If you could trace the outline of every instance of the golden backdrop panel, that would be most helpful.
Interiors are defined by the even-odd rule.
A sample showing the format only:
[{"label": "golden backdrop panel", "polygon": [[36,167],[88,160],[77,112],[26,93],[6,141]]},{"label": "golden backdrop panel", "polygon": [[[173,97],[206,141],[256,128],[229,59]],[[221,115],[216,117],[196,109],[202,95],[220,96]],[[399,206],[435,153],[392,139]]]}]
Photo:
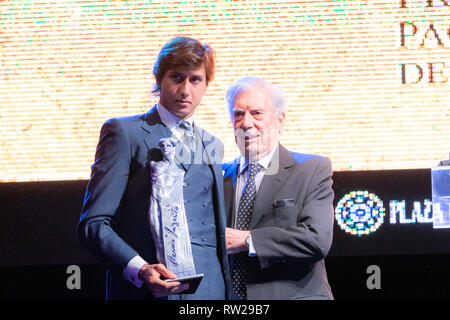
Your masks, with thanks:
[{"label": "golden backdrop panel", "polygon": [[429,168],[448,156],[450,148],[450,97],[449,93],[450,47],[450,9],[448,1],[431,0],[361,1],[84,1],[11,1],[0,1],[0,182],[88,179],[102,123],[109,118],[142,113],[150,109],[157,100],[149,93],[153,85],[152,67],[157,54],[164,43],[176,35],[192,36],[210,44],[217,52],[217,73],[196,114],[197,121],[206,129],[221,138],[225,145],[225,160],[232,160],[237,153],[224,99],[226,89],[238,77],[249,75],[261,76],[283,88],[288,102],[287,122],[281,141],[289,149],[299,152],[320,154],[330,157],[335,171]]}]

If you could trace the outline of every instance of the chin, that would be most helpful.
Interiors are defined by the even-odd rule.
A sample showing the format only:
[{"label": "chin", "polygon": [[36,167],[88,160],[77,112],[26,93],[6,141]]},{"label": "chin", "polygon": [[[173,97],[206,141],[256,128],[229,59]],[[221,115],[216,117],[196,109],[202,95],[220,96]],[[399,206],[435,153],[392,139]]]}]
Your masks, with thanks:
[{"label": "chin", "polygon": [[258,149],[245,149],[245,157],[249,160],[251,161],[258,160],[265,154]]},{"label": "chin", "polygon": [[193,112],[186,110],[179,110],[175,115],[181,119],[184,119],[189,117],[194,114],[193,113]]}]

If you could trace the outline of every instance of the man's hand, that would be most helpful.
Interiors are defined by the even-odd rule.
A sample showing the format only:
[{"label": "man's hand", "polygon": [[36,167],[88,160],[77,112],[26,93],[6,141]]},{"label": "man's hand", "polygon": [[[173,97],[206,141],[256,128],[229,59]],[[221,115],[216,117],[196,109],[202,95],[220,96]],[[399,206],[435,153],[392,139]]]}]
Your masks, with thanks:
[{"label": "man's hand", "polygon": [[250,231],[246,230],[239,230],[230,228],[226,228],[226,243],[227,253],[230,254],[234,254],[239,253],[244,251],[248,251],[248,248],[246,242],[247,237],[250,235]]},{"label": "man's hand", "polygon": [[145,282],[145,283],[155,297],[157,298],[179,293],[188,289],[190,285],[186,283],[182,284],[179,282],[172,282],[168,283],[164,281],[161,277],[162,276],[169,279],[174,279],[177,277],[162,264],[146,264],[139,270],[139,279]]}]

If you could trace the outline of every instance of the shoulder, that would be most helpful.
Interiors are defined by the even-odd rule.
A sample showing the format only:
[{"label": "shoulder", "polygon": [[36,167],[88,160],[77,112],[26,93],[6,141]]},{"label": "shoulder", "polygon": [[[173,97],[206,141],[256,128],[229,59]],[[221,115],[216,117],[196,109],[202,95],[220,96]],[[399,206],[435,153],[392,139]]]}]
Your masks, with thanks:
[{"label": "shoulder", "polygon": [[290,164],[296,169],[301,170],[306,169],[309,171],[314,172],[318,170],[332,171],[332,167],[331,160],[327,157],[322,155],[303,153],[293,151],[289,151],[283,148],[281,148],[285,150],[281,151],[286,159],[287,159],[285,163],[289,165]]},{"label": "shoulder", "polygon": [[143,122],[145,118],[145,114],[142,114],[138,115],[120,117],[116,117],[107,119],[104,123],[104,125],[109,126],[121,126],[125,128],[134,125],[138,123],[142,123]]},{"label": "shoulder", "polygon": [[140,124],[147,122],[151,124],[159,121],[159,116],[155,105],[150,110],[144,113],[134,115],[110,118],[105,121],[103,125],[108,125],[115,126],[120,125],[124,127],[134,126],[139,123]]},{"label": "shoulder", "polygon": [[327,157],[322,155],[301,153],[290,151],[294,165],[290,168],[288,168],[291,174],[292,179],[299,179],[304,182],[312,188],[311,190],[315,190],[319,184],[325,188],[331,190],[333,171],[331,160]]},{"label": "shoulder", "polygon": [[[155,116],[151,111],[149,112],[135,115],[119,117],[110,118],[106,120],[103,124],[101,131],[103,133],[120,134],[131,137],[136,136],[140,136],[141,132],[141,128],[145,129],[149,132],[152,127],[151,123],[150,125],[148,120]],[[157,121],[154,122],[157,123]]]},{"label": "shoulder", "polygon": [[321,155],[311,154],[302,153],[291,151],[289,151],[293,159],[296,164],[303,164],[307,162],[324,162],[331,161],[326,157]]}]

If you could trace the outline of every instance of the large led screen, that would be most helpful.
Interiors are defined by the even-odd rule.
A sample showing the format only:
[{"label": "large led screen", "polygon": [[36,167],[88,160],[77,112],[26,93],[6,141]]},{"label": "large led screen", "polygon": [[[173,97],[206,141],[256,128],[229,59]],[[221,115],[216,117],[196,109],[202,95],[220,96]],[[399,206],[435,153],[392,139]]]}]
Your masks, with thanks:
[{"label": "large led screen", "polygon": [[225,160],[232,160],[238,154],[224,100],[226,89],[238,77],[250,75],[260,76],[278,85],[284,90],[288,101],[287,122],[281,141],[286,147],[297,152],[320,154],[330,157],[335,171],[429,168],[448,156],[450,145],[450,11],[449,2],[444,0],[346,1],[93,1],[0,1],[0,182],[88,179],[102,123],[109,118],[147,112],[158,101],[150,92],[154,83],[152,68],[157,54],[165,42],[177,35],[193,36],[215,48],[217,61],[216,75],[195,115],[196,121],[204,128],[219,137],[225,143]]}]

